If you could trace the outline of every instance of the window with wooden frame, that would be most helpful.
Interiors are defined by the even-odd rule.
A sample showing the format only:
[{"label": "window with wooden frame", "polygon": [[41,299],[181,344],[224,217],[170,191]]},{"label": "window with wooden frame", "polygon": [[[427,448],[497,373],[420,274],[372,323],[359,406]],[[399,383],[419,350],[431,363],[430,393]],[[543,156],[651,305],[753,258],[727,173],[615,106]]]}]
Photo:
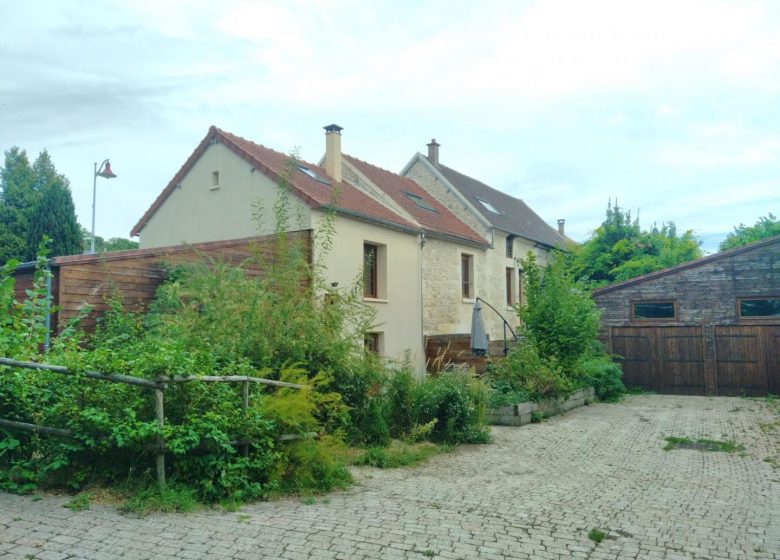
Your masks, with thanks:
[{"label": "window with wooden frame", "polygon": [[523,271],[518,269],[518,274],[517,293],[516,300],[519,305],[523,305]]},{"label": "window with wooden frame", "polygon": [[674,300],[656,300],[652,301],[636,301],[631,303],[631,320],[644,321],[676,320],[678,316],[677,302]]},{"label": "window with wooden frame", "polygon": [[505,242],[505,256],[508,258],[513,258],[513,247],[515,236],[511,235],[507,235]]},{"label": "window with wooden frame", "polygon": [[514,273],[514,268],[507,267],[505,271],[506,300],[507,307],[511,307],[514,302],[513,297]]},{"label": "window with wooden frame", "polygon": [[780,296],[776,297],[746,297],[737,299],[737,311],[740,318],[754,319],[765,318],[771,318],[773,319],[780,318]]},{"label": "window with wooden frame", "polygon": [[473,259],[473,255],[465,254],[461,254],[461,273],[462,293],[462,297],[466,299],[474,299],[474,278]]},{"label": "window with wooden frame", "polygon": [[379,253],[378,246],[370,243],[364,243],[363,248],[364,283],[364,297],[374,298],[378,298],[378,257]]},{"label": "window with wooden frame", "polygon": [[381,354],[380,341],[380,333],[370,332],[365,334],[364,341],[364,346],[366,350],[377,354]]}]

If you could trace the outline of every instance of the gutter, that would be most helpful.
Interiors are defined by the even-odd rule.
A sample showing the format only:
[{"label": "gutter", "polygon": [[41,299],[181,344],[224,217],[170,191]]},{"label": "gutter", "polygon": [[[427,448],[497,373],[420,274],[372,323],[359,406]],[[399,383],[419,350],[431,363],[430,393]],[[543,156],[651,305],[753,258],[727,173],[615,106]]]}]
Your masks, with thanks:
[{"label": "gutter", "polygon": [[415,235],[419,233],[419,228],[409,227],[386,220],[367,215],[362,213],[328,205],[319,207],[324,209],[333,210],[337,213],[356,219],[370,223],[373,223],[381,225],[387,228]]}]

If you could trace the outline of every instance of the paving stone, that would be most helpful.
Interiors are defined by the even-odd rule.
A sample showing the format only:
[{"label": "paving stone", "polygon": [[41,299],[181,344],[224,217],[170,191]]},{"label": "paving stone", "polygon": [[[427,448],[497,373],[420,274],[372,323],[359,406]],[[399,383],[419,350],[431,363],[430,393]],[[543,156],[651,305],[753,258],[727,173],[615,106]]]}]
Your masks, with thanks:
[{"label": "paving stone", "polygon": [[[780,430],[760,430],[760,424],[778,420],[776,413],[760,399],[654,396],[631,396],[619,404],[594,404],[528,427],[494,427],[491,445],[465,446],[412,469],[382,470],[365,467],[354,469],[356,484],[347,491],[330,494],[330,501],[307,506],[294,499],[246,505],[240,521],[236,514],[208,511],[185,515],[153,515],[140,519],[122,516],[112,507],[99,504],[77,514],[61,508],[68,498],[48,495],[35,502],[26,497],[0,493],[0,557],[17,559],[34,556],[42,560],[260,559],[269,560],[423,560],[431,550],[435,558],[473,560],[589,558],[593,560],[705,558],[773,560],[780,550],[780,471],[764,458],[780,459]],[[716,453],[682,449],[663,452],[666,436],[731,440],[746,446],[745,453]],[[587,533],[596,527],[608,535],[600,544],[590,540]]]}]

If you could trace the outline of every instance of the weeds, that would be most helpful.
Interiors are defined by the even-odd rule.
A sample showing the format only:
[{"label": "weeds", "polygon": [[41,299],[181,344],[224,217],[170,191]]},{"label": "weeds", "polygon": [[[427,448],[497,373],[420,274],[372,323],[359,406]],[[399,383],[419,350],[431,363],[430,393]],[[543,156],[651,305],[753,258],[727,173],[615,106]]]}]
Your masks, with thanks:
[{"label": "weeds", "polygon": [[691,449],[712,452],[722,452],[729,453],[740,452],[745,450],[744,446],[731,441],[722,441],[707,439],[699,439],[695,440],[685,437],[675,437],[671,436],[665,438],[666,444],[662,449],[668,451],[676,449]]},{"label": "weeds", "polygon": [[351,460],[352,465],[366,465],[381,468],[394,468],[412,466],[423,462],[436,455],[450,451],[452,447],[427,443],[412,444],[395,441],[387,448],[373,447],[366,450]]},{"label": "weeds", "polygon": [[197,507],[198,502],[195,490],[191,487],[178,484],[167,484],[161,488],[155,484],[151,484],[136,493],[118,508],[122,512],[142,516],[155,512],[162,513],[185,512],[191,511]]},{"label": "weeds", "polygon": [[588,538],[597,543],[602,542],[606,536],[605,532],[597,528],[592,528],[588,534]]},{"label": "weeds", "polygon": [[84,511],[90,509],[90,497],[89,493],[81,493],[75,496],[65,504],[62,506],[73,511]]}]

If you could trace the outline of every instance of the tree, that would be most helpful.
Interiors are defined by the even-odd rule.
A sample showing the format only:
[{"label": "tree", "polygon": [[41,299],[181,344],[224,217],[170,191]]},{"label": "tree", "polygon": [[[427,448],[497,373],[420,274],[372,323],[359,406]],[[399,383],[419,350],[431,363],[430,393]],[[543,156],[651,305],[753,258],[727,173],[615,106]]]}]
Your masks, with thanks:
[{"label": "tree", "polygon": [[692,260],[701,257],[700,240],[689,230],[679,236],[674,222],[662,223],[660,229],[655,223],[649,231],[641,231],[638,219],[632,220],[630,211],[624,211],[616,204],[609,203],[607,208],[606,219],[585,243],[574,249],[572,260],[572,267],[576,278],[584,280],[595,286],[605,285]]},{"label": "tree", "polygon": [[45,235],[51,239],[51,256],[78,254],[82,253],[81,234],[80,227],[76,219],[75,208],[67,179],[56,171],[48,153],[45,149],[38,157],[33,166],[34,178],[33,187],[38,196],[38,201],[31,213],[31,218],[27,233],[27,254],[25,260],[33,260],[38,245]]},{"label": "tree", "polygon": [[[139,247],[139,243],[130,239],[115,237],[110,238],[106,240],[100,236],[95,235],[95,252],[98,253],[136,249]],[[81,231],[83,249],[86,253],[91,247],[91,232],[82,226]]]},{"label": "tree", "polygon": [[767,216],[760,217],[754,226],[746,226],[742,224],[734,228],[734,232],[730,233],[723,242],[719,246],[720,252],[744,245],[756,241],[779,235],[780,235],[780,221],[772,213],[768,213]]},{"label": "tree", "polygon": [[0,243],[0,264],[13,258],[23,260],[26,253],[26,232],[28,228],[30,210],[35,204],[33,185],[33,171],[25,151],[14,147],[5,152],[5,162],[0,174]]},{"label": "tree", "polygon": [[13,258],[23,261],[30,261],[35,259],[39,242],[46,236],[51,239],[51,256],[81,253],[81,235],[67,178],[57,172],[47,151],[42,151],[31,166],[26,151],[13,147],[5,152],[5,162],[0,174],[0,187],[2,191],[0,198],[0,264]]}]

